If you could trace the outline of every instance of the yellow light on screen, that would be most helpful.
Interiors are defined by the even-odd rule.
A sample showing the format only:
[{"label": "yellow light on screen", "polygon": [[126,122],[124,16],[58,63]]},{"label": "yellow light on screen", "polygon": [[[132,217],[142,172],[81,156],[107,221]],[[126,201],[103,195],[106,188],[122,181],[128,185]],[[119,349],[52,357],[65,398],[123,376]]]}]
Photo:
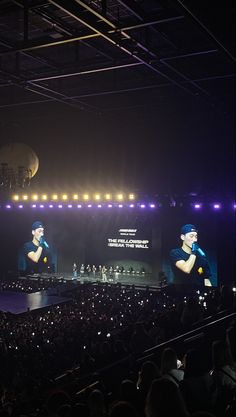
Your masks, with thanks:
[{"label": "yellow light on screen", "polygon": [[14,195],[13,198],[14,201],[18,201],[19,199],[19,195]]},{"label": "yellow light on screen", "polygon": [[89,195],[88,194],[84,194],[83,197],[84,200],[88,200],[89,199]]},{"label": "yellow light on screen", "polygon": [[123,194],[118,194],[117,197],[118,200],[123,200]]},{"label": "yellow light on screen", "polygon": [[130,200],[134,200],[135,198],[134,194],[129,194],[129,198]]},{"label": "yellow light on screen", "polygon": [[74,194],[73,197],[74,200],[78,200],[78,194]]},{"label": "yellow light on screen", "polygon": [[99,194],[96,194],[95,197],[96,200],[100,200],[100,198],[101,198]]},{"label": "yellow light on screen", "polygon": [[106,200],[110,200],[111,198],[111,194],[107,193],[106,195],[105,193],[105,198]]},{"label": "yellow light on screen", "polygon": [[34,201],[38,200],[38,196],[39,195],[35,194],[31,196],[33,197],[32,198]]},{"label": "yellow light on screen", "polygon": [[45,194],[42,195],[42,200],[45,200],[43,201],[47,200],[47,195]]},{"label": "yellow light on screen", "polygon": [[52,197],[53,200],[57,200],[58,199],[58,195],[57,194],[53,194]]},{"label": "yellow light on screen", "polygon": [[28,195],[23,195],[23,197],[22,197],[24,201],[28,200]]},{"label": "yellow light on screen", "polygon": [[62,197],[63,200],[67,200],[68,198],[67,194],[63,194]]}]

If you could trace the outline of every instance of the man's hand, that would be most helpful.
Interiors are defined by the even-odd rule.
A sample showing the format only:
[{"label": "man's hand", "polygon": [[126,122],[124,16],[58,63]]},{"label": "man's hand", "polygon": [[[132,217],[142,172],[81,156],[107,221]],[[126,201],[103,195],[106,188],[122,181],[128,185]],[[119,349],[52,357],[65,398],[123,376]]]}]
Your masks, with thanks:
[{"label": "man's hand", "polygon": [[197,253],[199,249],[199,245],[197,243],[193,243],[192,246],[192,254],[197,255]]}]

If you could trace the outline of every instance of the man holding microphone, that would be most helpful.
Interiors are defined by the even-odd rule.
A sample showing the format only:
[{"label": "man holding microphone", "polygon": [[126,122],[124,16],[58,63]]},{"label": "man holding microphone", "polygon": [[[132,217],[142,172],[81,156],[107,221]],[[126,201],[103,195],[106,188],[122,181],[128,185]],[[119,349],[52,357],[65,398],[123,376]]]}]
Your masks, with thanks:
[{"label": "man holding microphone", "polygon": [[171,250],[170,255],[171,265],[174,275],[174,284],[186,285],[196,287],[211,286],[211,273],[209,265],[205,254],[199,246],[197,242],[198,238],[198,232],[195,226],[191,224],[185,224],[181,229],[180,233],[180,237],[182,241],[182,246],[178,248]]},{"label": "man holding microphone", "polygon": [[32,241],[26,242],[24,245],[23,249],[26,261],[26,271],[28,274],[33,273],[52,272],[51,255],[48,244],[45,239],[44,234],[44,227],[41,221],[35,221],[32,226],[32,233],[33,237]]}]

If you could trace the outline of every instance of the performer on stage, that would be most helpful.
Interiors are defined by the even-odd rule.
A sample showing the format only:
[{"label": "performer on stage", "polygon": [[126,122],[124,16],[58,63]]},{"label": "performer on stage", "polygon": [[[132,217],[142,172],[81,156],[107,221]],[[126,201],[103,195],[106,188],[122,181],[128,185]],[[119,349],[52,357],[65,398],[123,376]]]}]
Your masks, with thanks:
[{"label": "performer on stage", "polygon": [[173,271],[174,277],[174,283],[177,284],[199,287],[203,287],[204,285],[211,286],[211,273],[208,261],[204,252],[200,248],[197,242],[198,238],[198,233],[197,229],[194,225],[190,224],[185,224],[181,229],[180,233],[180,237],[182,241],[182,247],[177,248],[171,250],[170,254],[171,266]]},{"label": "performer on stage", "polygon": [[26,273],[29,274],[47,272],[49,273],[53,271],[51,255],[48,244],[45,239],[44,234],[44,227],[41,221],[35,221],[32,226],[32,233],[33,237],[32,241],[26,242],[23,247],[23,251],[25,256],[26,266]]}]

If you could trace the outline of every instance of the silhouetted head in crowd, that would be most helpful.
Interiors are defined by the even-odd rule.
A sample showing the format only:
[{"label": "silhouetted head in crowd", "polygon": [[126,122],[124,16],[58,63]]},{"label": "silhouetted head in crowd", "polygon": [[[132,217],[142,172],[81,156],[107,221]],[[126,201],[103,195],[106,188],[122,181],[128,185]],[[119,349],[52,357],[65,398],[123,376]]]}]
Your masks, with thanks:
[{"label": "silhouetted head in crowd", "polygon": [[146,417],[171,417],[169,416],[178,417],[189,417],[183,398],[180,392],[178,387],[172,382],[164,378],[160,378],[153,381],[147,396],[145,409]]},{"label": "silhouetted head in crowd", "polygon": [[217,340],[212,343],[212,358],[213,368],[216,369],[220,369],[224,366],[229,365],[231,366],[233,363],[233,359],[230,350],[229,346],[226,341],[222,340]]},{"label": "silhouetted head in crowd", "polygon": [[131,403],[135,405],[135,404],[137,400],[137,392],[135,383],[132,380],[126,379],[122,381],[120,387],[120,394],[121,400],[130,402]]},{"label": "silhouetted head in crowd", "polygon": [[59,415],[58,414],[58,410],[64,405],[70,405],[71,401],[70,397],[66,392],[62,391],[57,391],[53,393],[52,393],[48,399],[46,403],[46,405],[48,412],[49,416]]},{"label": "silhouetted head in crowd", "polygon": [[133,405],[126,401],[119,401],[112,406],[109,413],[109,417],[139,417],[139,415]]},{"label": "silhouetted head in crowd", "polygon": [[171,370],[173,369],[177,369],[177,355],[175,351],[171,348],[167,348],[163,350],[161,358],[161,371],[162,375],[166,374],[167,373]]},{"label": "silhouetted head in crowd", "polygon": [[90,394],[88,398],[88,406],[90,414],[90,417],[103,417],[105,414],[106,413],[106,409],[104,397],[103,393],[99,390],[98,389],[94,389]]},{"label": "silhouetted head in crowd", "polygon": [[231,354],[233,358],[234,362],[236,362],[236,336],[235,338],[236,332],[236,328],[235,323],[231,323],[233,324],[226,330],[226,340],[229,346]]},{"label": "silhouetted head in crowd", "polygon": [[185,378],[202,376],[205,371],[205,357],[203,361],[202,355],[199,352],[199,351],[195,349],[191,349],[186,352],[186,353],[184,357],[185,373]]}]

